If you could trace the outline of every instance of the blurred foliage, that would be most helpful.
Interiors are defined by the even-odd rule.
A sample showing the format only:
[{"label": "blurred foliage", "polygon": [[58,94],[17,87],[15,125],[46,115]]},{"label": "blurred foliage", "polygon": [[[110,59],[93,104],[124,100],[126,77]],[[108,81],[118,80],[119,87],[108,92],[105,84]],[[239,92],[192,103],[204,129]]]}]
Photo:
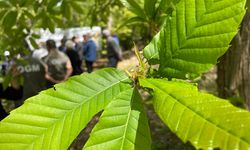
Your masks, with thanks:
[{"label": "blurred foliage", "polygon": [[250,12],[250,8],[249,10],[250,6],[250,0],[247,0],[246,7],[248,11],[249,12]]},{"label": "blurred foliage", "polygon": [[[29,53],[28,48],[24,46],[24,39],[28,40],[32,45],[33,47],[37,48],[38,46],[34,39],[39,38],[39,35],[33,34],[32,29],[40,28],[49,29],[52,33],[56,27],[63,28],[85,26],[92,26],[97,25],[106,28],[111,18],[112,20],[112,25],[113,33],[117,34],[121,41],[122,46],[126,49],[129,49],[133,46],[132,41],[143,41],[142,45],[151,40],[151,39],[159,30],[164,22],[167,15],[170,15],[176,4],[180,0],[90,0],[86,1],[80,0],[0,0],[0,24],[0,51],[2,56],[4,50],[9,50],[12,57],[18,53],[25,54]],[[247,7],[250,4],[248,0]]]},{"label": "blurred foliage", "polygon": [[110,13],[110,18],[112,18],[112,33],[118,36],[120,40],[120,43],[123,48],[123,49],[128,50],[132,48],[133,47],[133,43],[135,35],[134,34],[132,28],[133,30],[133,26],[126,26],[122,28],[119,28],[122,24],[124,20],[128,19],[130,17],[134,15],[128,10],[124,7],[118,6],[113,6]]},{"label": "blurred foliage", "polygon": [[101,26],[105,26],[109,20],[110,14],[113,13],[113,8],[116,7],[121,8],[122,6],[122,5],[119,1],[115,0],[92,0],[88,1],[88,5],[92,7],[87,7],[89,8],[88,17],[90,20],[91,25],[96,25],[96,24]]},{"label": "blurred foliage", "polygon": [[[122,7],[121,3],[119,1],[115,0],[91,0],[85,1],[77,0],[81,2],[81,3],[77,5],[73,4],[72,7],[72,18],[67,20],[67,24],[63,24],[65,28],[70,27],[89,26],[95,26],[97,25],[102,26],[106,26],[107,23],[110,15],[112,12],[112,8],[115,7]],[[69,8],[71,7],[66,7]]]},{"label": "blurred foliage", "polygon": [[153,36],[158,32],[165,21],[165,18],[169,15],[170,15],[174,8],[176,3],[180,0],[143,0],[145,1],[139,0],[120,0],[124,6],[134,14],[134,16],[126,20],[125,21],[121,27],[133,24],[140,25],[140,29],[145,32],[141,35],[145,35],[146,36],[142,36],[146,42],[147,42],[152,39]]},{"label": "blurred foliage", "polygon": [[91,0],[87,1],[77,0],[0,0],[0,13],[2,17],[0,20],[0,50],[2,56],[4,50],[9,50],[12,57],[18,54],[29,54],[27,43],[25,47],[25,40],[32,44],[33,47],[37,48],[38,44],[34,41],[40,36],[32,33],[33,29],[41,28],[48,29],[53,33],[56,27],[63,28],[85,26],[92,26],[96,25],[105,28],[110,28],[109,24],[111,20],[111,28],[114,34],[117,34],[120,39],[122,47],[125,49],[130,49],[133,45],[132,41],[144,41],[144,43],[150,40],[153,35],[158,31],[163,23],[167,13],[163,11],[166,7],[173,8],[174,4],[177,0],[165,0],[136,0],[138,1],[130,0],[127,1],[123,0],[118,1],[116,0]]},{"label": "blurred foliage", "polygon": [[37,45],[34,40],[40,36],[32,33],[32,29],[37,28],[41,28],[48,29],[52,32],[54,32],[55,27],[65,27],[69,20],[73,20],[73,13],[79,12],[78,13],[82,12],[82,8],[78,6],[80,6],[81,0],[75,0],[74,1],[68,0],[0,0],[0,10],[1,18],[0,22],[1,28],[0,35],[0,45],[1,51],[6,50],[10,51],[11,56],[15,55],[18,53],[25,54],[29,52],[27,45],[25,47],[25,39],[29,41],[33,45],[31,46],[37,47]]},{"label": "blurred foliage", "polygon": [[[2,56],[4,50],[10,50],[11,58],[17,54],[28,54],[29,52],[27,45],[27,43],[25,47],[25,40],[32,44],[33,47],[37,48],[38,44],[34,41],[40,36],[33,33],[32,34],[32,30],[39,28],[49,29],[52,32],[54,32],[55,28],[64,28],[86,26],[93,26],[95,25],[103,27],[107,27],[108,22],[111,17],[114,22],[114,28],[118,28],[117,27],[121,21],[126,19],[131,15],[118,0],[91,0],[87,1],[77,0],[0,0],[0,12],[1,16],[0,23],[1,28],[0,29],[0,51]],[[120,37],[122,42],[125,42],[125,45],[129,45],[127,41],[131,41],[131,36],[132,30],[128,28],[123,28],[117,32]],[[115,14],[112,17],[111,14]]]}]

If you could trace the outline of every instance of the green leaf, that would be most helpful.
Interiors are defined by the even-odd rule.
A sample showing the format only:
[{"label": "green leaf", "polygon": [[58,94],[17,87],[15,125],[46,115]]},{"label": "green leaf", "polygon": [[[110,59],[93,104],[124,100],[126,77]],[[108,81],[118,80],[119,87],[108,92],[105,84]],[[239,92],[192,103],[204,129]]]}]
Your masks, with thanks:
[{"label": "green leaf", "polygon": [[160,38],[160,33],[156,34],[158,35],[155,35],[151,42],[144,48],[143,53],[144,56],[150,64],[159,64],[160,60],[159,62],[159,54],[158,50],[159,50],[158,46],[160,43],[159,44]]},{"label": "green leaf", "polygon": [[169,7],[170,8],[176,7],[174,6],[181,0],[161,0],[159,6],[158,7],[158,11],[160,11],[164,12],[168,11]]},{"label": "green leaf", "polygon": [[127,150],[132,149],[145,150],[149,150],[151,147],[151,141],[150,132],[146,115],[143,106],[141,102],[142,100],[140,95],[137,90],[130,89],[125,92],[118,97],[109,104],[105,109],[98,123],[93,130],[90,136],[90,138],[86,144],[83,149],[88,150]]},{"label": "green leaf", "polygon": [[216,148],[225,149],[250,149],[250,114],[248,111],[235,107],[227,101],[208,94],[199,92],[197,88],[189,83],[168,81],[164,79],[146,79],[139,81],[143,87],[147,87],[153,89],[153,103],[155,111],[169,128],[175,133],[185,142],[189,141],[198,149],[212,149]]},{"label": "green leaf", "polygon": [[143,18],[146,18],[145,12],[144,11],[138,3],[137,3],[133,0],[120,0],[122,4],[126,7],[131,11],[137,15]]},{"label": "green leaf", "polygon": [[157,0],[145,0],[144,3],[144,8],[145,12],[149,18],[154,18],[155,12],[156,14],[156,7],[155,6],[157,2]]},{"label": "green leaf", "polygon": [[23,7],[28,7],[34,5],[34,0],[20,0],[19,3],[20,6]]},{"label": "green leaf", "polygon": [[30,35],[35,39],[39,39],[40,37],[40,35],[36,33],[34,33]]},{"label": "green leaf", "polygon": [[[148,61],[151,64],[159,64],[160,62],[159,53],[160,45],[167,42],[163,41],[160,41],[161,38],[165,39],[164,38],[159,36],[163,34],[160,33],[164,31],[162,30],[157,34],[156,34],[150,43],[144,48],[143,52],[144,56]],[[161,0],[158,7],[157,8],[156,13],[158,13],[160,15],[158,20],[157,20],[159,24],[163,24],[160,22],[166,22],[163,20],[166,20],[167,16],[174,10],[172,10],[175,5],[181,0]],[[166,15],[162,14],[162,12],[168,13]]]},{"label": "green leaf", "polygon": [[166,11],[169,6],[171,2],[171,0],[160,0],[158,8],[158,11]]},{"label": "green leaf", "polygon": [[70,144],[96,113],[100,112],[107,104],[125,91],[131,88],[130,79],[122,72],[112,69],[103,69],[91,74],[85,74],[73,77],[64,83],[58,84],[53,88],[40,93],[40,94],[25,101],[25,104],[13,111],[11,113],[7,118],[0,122],[0,147],[4,147],[5,150],[12,149],[67,149]]},{"label": "green leaf", "polygon": [[26,15],[28,18],[33,20],[34,19],[35,19],[34,15],[31,11],[30,13],[30,10],[24,10],[25,17]]},{"label": "green leaf", "polygon": [[29,40],[32,46],[36,49],[40,48],[39,47],[34,38],[32,37],[30,37]]},{"label": "green leaf", "polygon": [[250,12],[250,1],[248,0],[247,0],[246,5],[247,11]]},{"label": "green leaf", "polygon": [[51,33],[54,33],[55,31],[55,23],[52,19],[53,17],[48,14],[47,15],[44,19],[43,17],[44,21],[43,22],[43,26],[48,28]]},{"label": "green leaf", "polygon": [[61,1],[59,0],[50,0],[48,4],[48,9],[53,9],[53,7],[54,7]]},{"label": "green leaf", "polygon": [[137,23],[142,23],[146,21],[144,18],[138,17],[137,16],[135,17],[129,18],[128,20],[124,20],[126,21],[124,22],[119,26],[117,30],[118,30],[123,27],[129,25]]},{"label": "green leaf", "polygon": [[13,6],[17,6],[16,5],[18,2],[18,0],[8,0]]},{"label": "green leaf", "polygon": [[0,3],[0,8],[4,8],[5,9],[11,6],[7,1],[3,0],[1,0]]},{"label": "green leaf", "polygon": [[245,12],[244,6],[245,4],[245,0],[222,0],[218,1],[206,0],[192,0],[188,1],[182,0],[176,5],[176,8],[173,12],[171,17],[168,17],[164,26],[161,30],[160,35],[159,44],[154,46],[159,49],[153,51],[159,51],[160,61],[160,75],[172,78],[177,78],[197,77],[201,73],[210,69],[213,65],[217,63],[217,58],[223,55],[228,48],[230,42],[237,32],[237,30]]},{"label": "green leaf", "polygon": [[61,6],[61,10],[63,15],[66,19],[71,20],[72,18],[72,13],[73,15],[72,9],[69,3],[70,2],[64,1],[63,1]]},{"label": "green leaf", "polygon": [[74,11],[75,11],[80,14],[84,13],[83,8],[81,5],[83,5],[77,2],[71,2],[70,4]]},{"label": "green leaf", "polygon": [[17,18],[17,14],[18,16],[17,11],[14,11],[10,10],[10,11],[5,14],[7,15],[5,15],[2,23],[5,30],[9,30],[16,24]]},{"label": "green leaf", "polygon": [[64,24],[62,18],[58,16],[51,16],[51,20],[52,18],[54,22],[56,22],[57,27],[62,27],[66,25]]},{"label": "green leaf", "polygon": [[8,11],[9,10],[4,9],[0,11],[0,16],[2,16],[2,18],[0,18],[0,19],[1,24],[4,17]]}]

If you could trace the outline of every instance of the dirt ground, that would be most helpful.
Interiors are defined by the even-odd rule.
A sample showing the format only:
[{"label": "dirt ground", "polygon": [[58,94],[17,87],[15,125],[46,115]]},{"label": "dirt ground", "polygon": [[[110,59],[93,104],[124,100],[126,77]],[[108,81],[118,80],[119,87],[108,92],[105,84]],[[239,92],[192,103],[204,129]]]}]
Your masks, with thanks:
[{"label": "dirt ground", "polygon": [[129,69],[134,67],[138,65],[139,63],[135,55],[132,55],[129,59],[125,59],[122,61],[118,63],[118,69],[123,70]]}]

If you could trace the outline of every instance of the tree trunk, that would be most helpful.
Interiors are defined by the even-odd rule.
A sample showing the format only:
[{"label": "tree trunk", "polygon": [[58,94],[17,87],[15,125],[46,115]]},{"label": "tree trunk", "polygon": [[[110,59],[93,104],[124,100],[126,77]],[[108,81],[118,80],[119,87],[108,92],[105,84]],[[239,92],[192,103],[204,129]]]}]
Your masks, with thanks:
[{"label": "tree trunk", "polygon": [[231,43],[232,46],[231,46],[226,54],[219,59],[220,63],[218,65],[218,79],[217,77],[218,90],[219,96],[223,98],[236,97],[240,97],[245,100],[245,104],[249,111],[250,109],[250,49],[250,15],[248,12],[245,16],[240,29],[238,33]]}]

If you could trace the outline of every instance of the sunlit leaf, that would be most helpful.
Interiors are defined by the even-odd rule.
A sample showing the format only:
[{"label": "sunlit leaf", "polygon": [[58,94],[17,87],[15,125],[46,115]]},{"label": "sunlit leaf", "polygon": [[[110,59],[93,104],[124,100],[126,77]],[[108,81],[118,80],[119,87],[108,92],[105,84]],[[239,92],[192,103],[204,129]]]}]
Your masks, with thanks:
[{"label": "sunlit leaf", "polygon": [[222,149],[239,149],[246,150],[250,148],[250,135],[248,131],[250,131],[250,112],[233,106],[229,101],[221,99],[209,94],[199,92],[196,87],[190,84],[182,82],[167,81],[166,79],[146,79],[139,81],[143,87],[147,87],[153,89],[153,104],[156,112],[165,124],[185,142],[189,141],[198,149],[213,149],[217,148]]},{"label": "sunlit leaf", "polygon": [[111,150],[119,149],[127,150],[129,149],[148,150],[151,148],[151,143],[150,132],[146,115],[141,101],[141,97],[137,90],[130,89],[126,91],[110,103],[105,109],[98,123],[93,130],[87,143],[83,149],[86,150]]},{"label": "sunlit leaf", "polygon": [[131,88],[130,81],[127,76],[123,73],[114,69],[103,69],[105,70],[100,70],[92,74],[85,74],[71,78],[66,83],[58,84],[53,88],[45,91],[36,96],[26,100],[24,105],[15,110],[6,118],[0,122],[0,148],[4,148],[5,150],[14,149],[67,149],[71,143],[83,128],[84,128],[94,115],[104,109],[107,104],[121,95],[125,91]]},{"label": "sunlit leaf", "polygon": [[180,0],[180,2],[176,5],[172,15],[168,17],[164,26],[152,42],[150,47],[154,47],[156,49],[146,48],[143,53],[148,53],[149,49],[154,52],[147,58],[156,58],[157,53],[159,52],[160,64],[160,75],[170,78],[193,78],[199,76],[202,72],[206,71],[216,64],[218,57],[224,54],[227,49],[230,42],[237,32],[239,26],[245,13],[245,0],[222,0],[218,1],[206,0],[189,0],[191,1]]}]

